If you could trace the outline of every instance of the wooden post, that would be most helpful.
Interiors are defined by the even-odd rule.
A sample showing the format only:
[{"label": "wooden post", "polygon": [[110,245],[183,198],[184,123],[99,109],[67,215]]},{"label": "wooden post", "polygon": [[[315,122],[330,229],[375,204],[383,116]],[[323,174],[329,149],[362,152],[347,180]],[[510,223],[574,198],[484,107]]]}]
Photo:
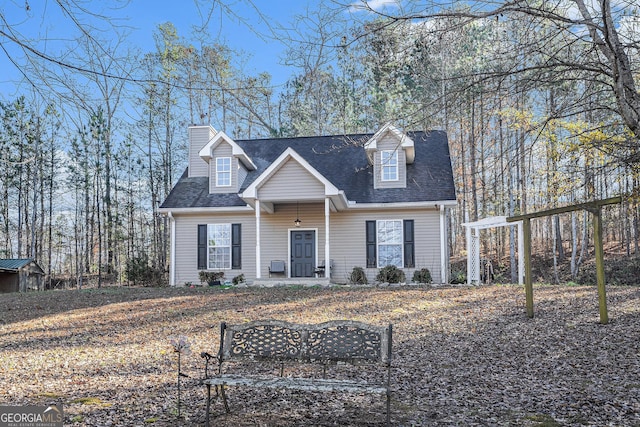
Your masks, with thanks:
[{"label": "wooden post", "polygon": [[533,295],[531,265],[531,234],[530,219],[570,212],[577,210],[584,209],[590,212],[594,215],[594,243],[595,249],[597,281],[599,298],[600,320],[601,324],[608,324],[608,319],[606,295],[602,235],[601,206],[622,203],[622,198],[618,196],[607,199],[596,201],[576,204],[574,205],[506,218],[506,222],[522,221],[523,229],[524,254],[525,282],[527,313],[530,318],[534,317],[533,308]]},{"label": "wooden post", "polygon": [[599,206],[597,208],[592,210],[594,221],[594,244],[596,267],[596,272],[598,292],[599,301],[600,323],[603,324],[608,324],[608,316],[606,294],[606,288],[604,268],[604,257],[602,235],[602,231],[601,210]]},{"label": "wooden post", "polygon": [[524,218],[522,221],[523,228],[524,256],[525,282],[526,306],[527,315],[530,319],[534,317],[533,298],[532,268],[531,263],[531,227],[529,218]]}]

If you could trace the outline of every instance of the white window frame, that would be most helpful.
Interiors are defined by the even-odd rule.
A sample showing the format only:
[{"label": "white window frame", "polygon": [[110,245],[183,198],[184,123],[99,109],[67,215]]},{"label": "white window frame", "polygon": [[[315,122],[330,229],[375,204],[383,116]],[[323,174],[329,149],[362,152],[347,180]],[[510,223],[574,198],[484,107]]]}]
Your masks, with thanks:
[{"label": "white window frame", "polygon": [[[390,265],[395,265],[399,268],[404,268],[404,223],[402,219],[391,219],[387,220],[376,220],[376,261],[379,269],[391,264],[387,263],[381,263],[381,253],[382,255],[381,247],[399,246],[400,250],[400,258],[399,263]],[[381,243],[382,240],[380,232],[385,230],[388,223],[398,223],[399,225],[398,231],[399,235],[395,237],[393,242],[386,241]]]},{"label": "white window frame", "polygon": [[388,182],[395,181],[399,181],[398,150],[381,150],[381,181]]},{"label": "white window frame", "polygon": [[232,179],[231,172],[231,166],[232,162],[231,157],[216,157],[216,187],[230,187]]},{"label": "white window frame", "polygon": [[[230,223],[224,223],[220,224],[207,224],[207,270],[224,270],[231,269],[232,265],[232,227]],[[227,237],[225,242],[224,236],[217,240],[215,234],[219,228]],[[217,257],[223,261],[219,264],[215,263]],[[216,257],[216,254],[219,249],[222,253]],[[226,231],[222,229],[226,227]]]}]

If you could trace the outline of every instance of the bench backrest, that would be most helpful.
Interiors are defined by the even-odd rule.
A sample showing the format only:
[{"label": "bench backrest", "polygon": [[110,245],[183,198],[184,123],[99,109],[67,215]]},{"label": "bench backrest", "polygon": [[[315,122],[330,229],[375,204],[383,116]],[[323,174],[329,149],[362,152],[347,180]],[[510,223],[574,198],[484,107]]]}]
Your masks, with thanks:
[{"label": "bench backrest", "polygon": [[355,321],[333,321],[317,324],[298,324],[272,320],[268,321],[259,321],[237,325],[228,325],[222,322],[221,331],[220,361],[234,359],[261,359],[335,362],[342,361],[354,363],[361,361],[377,361],[387,364],[391,362],[392,326],[382,327]]}]

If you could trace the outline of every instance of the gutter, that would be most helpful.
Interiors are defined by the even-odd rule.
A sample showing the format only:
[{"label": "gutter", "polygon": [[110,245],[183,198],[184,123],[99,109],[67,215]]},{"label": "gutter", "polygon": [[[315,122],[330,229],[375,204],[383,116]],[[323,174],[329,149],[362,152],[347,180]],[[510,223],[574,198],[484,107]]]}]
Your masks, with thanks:
[{"label": "gutter", "polygon": [[178,208],[158,208],[157,212],[164,215],[172,216],[172,214],[202,214],[213,213],[236,212],[252,212],[255,210],[248,205],[243,206],[217,207],[200,207]]},{"label": "gutter", "polygon": [[[457,207],[457,200],[447,200],[416,202],[373,203],[359,203],[347,200],[342,191],[337,194],[339,200],[344,201],[343,210],[368,210],[391,209],[422,209],[426,208],[439,209],[442,207]],[[157,213],[170,216],[178,214],[194,214],[239,213],[251,213],[255,212],[255,207],[248,204],[244,206],[218,207],[200,207],[178,208],[158,208]],[[333,201],[333,197],[329,196]],[[293,199],[290,203],[294,203]]]},{"label": "gutter", "polygon": [[442,200],[440,201],[410,202],[380,203],[362,203],[350,202],[348,206],[348,210],[354,209],[358,210],[377,209],[385,209],[394,208],[392,209],[404,208],[409,209],[414,208],[428,208],[439,209],[442,207],[453,207],[457,206],[457,200]]}]

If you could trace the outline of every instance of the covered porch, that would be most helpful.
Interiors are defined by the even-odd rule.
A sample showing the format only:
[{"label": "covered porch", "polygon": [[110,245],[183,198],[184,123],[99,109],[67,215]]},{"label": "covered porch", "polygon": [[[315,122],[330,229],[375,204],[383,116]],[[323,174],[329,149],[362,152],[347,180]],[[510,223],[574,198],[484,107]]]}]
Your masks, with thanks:
[{"label": "covered porch", "polygon": [[277,271],[280,276],[287,279],[315,279],[321,277],[329,281],[331,277],[331,268],[322,268],[327,260],[331,260],[331,214],[347,209],[348,201],[343,191],[337,188],[294,150],[289,148],[240,195],[255,212],[256,263],[255,281],[259,281],[265,278],[265,272],[272,276],[272,261],[284,261],[284,271]]}]

